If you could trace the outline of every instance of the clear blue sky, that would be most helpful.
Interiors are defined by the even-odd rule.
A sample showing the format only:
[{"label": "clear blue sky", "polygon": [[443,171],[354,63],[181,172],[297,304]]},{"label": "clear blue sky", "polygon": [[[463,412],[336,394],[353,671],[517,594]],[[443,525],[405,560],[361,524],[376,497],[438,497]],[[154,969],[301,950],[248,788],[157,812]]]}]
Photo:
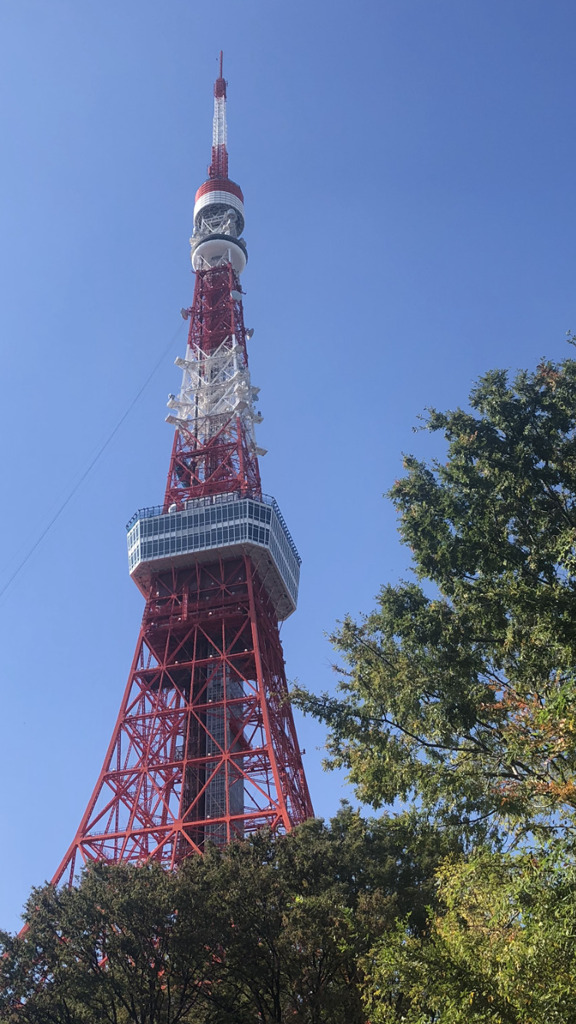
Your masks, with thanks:
[{"label": "clear blue sky", "polygon": [[[394,514],[381,495],[401,472],[401,450],[430,455],[432,440],[411,431],[424,407],[463,404],[473,380],[487,368],[534,366],[541,356],[563,358],[566,331],[575,328],[574,56],[576,16],[573,0],[321,0],[280,4],[277,0],[16,0],[0,0],[0,269],[2,538],[0,588],[82,474],[173,337],[169,353],[104,455],[0,602],[2,716],[0,726],[0,925],[13,930],[30,887],[51,876],[71,839],[97,776],[118,710],[138,631],[143,602],[127,573],[124,524],[136,508],[162,500],[172,430],[164,424],[166,395],[180,386],[173,359],[185,349],[185,328],[178,311],[192,301],[188,246],[195,189],[204,178],[210,155],[212,88],[220,48],[225,51],[231,175],[245,190],[250,263],[244,277],[246,322],[256,329],[250,352],[253,382],[261,387],[259,443],[270,451],[261,464],[265,490],[277,496],[303,558],[300,608],[283,629],[288,675],[317,690],[333,685],[332,652],[324,636],[340,616],[371,609],[380,584],[407,574],[410,554],[398,544]],[[341,779],[321,773],[323,733],[313,721],[298,726],[315,807],[320,815],[331,814],[347,791]]]}]

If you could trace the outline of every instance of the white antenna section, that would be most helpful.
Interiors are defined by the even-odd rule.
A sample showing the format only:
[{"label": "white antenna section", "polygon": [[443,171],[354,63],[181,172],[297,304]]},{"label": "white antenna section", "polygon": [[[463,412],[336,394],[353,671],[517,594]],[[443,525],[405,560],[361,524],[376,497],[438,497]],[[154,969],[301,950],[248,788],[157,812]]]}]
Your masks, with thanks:
[{"label": "white antenna section", "polygon": [[226,147],[227,143],[226,99],[226,96],[217,96],[214,100],[213,135],[213,145],[215,148],[221,146]]},{"label": "white antenna section", "polygon": [[168,405],[175,413],[166,418],[168,422],[193,434],[201,445],[205,445],[218,434],[225,433],[228,426],[236,428],[238,417],[241,421],[244,438],[250,451],[259,455],[262,450],[257,448],[253,424],[262,421],[262,416],[254,408],[254,401],[259,389],[252,387],[242,348],[233,335],[226,337],[213,354],[207,354],[200,349],[188,350],[186,359],[178,358],[174,362],[184,371],[179,397],[169,396]]}]

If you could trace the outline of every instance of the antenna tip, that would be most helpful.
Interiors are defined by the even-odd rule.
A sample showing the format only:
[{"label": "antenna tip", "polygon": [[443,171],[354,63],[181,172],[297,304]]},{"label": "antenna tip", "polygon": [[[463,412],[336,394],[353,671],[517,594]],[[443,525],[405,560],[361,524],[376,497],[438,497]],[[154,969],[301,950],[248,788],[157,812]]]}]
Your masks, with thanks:
[{"label": "antenna tip", "polygon": [[226,97],[226,82],[223,76],[223,51],[220,51],[219,62],[219,76],[216,81],[214,89],[214,94],[216,98]]}]

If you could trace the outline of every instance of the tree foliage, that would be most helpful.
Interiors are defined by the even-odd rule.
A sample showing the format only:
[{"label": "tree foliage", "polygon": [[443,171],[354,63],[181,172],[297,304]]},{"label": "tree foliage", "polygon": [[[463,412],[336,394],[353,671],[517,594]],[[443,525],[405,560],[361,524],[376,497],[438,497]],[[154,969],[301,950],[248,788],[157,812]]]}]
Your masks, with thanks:
[{"label": "tree foliage", "polygon": [[361,798],[376,806],[415,797],[430,811],[478,836],[479,825],[518,834],[571,825],[576,807],[576,677],[576,361],[569,359],[559,364],[542,363],[534,373],[522,372],[511,384],[503,371],[486,373],[470,396],[470,411],[428,412],[427,429],[445,436],[448,460],[427,465],[410,456],[405,459],[406,474],[389,492],[399,513],[401,538],[411,548],[416,581],[382,587],[376,610],[359,622],[347,617],[332,639],[344,660],[340,699],[298,691],[300,706],[329,723],[332,763],[346,766]]},{"label": "tree foliage", "polygon": [[9,1024],[81,1024],[97,1020],[114,1024],[278,1024],[288,1020],[294,1024],[363,1024],[362,988],[366,980],[360,959],[403,918],[407,934],[418,935],[426,925],[426,906],[434,901],[434,871],[449,848],[437,831],[410,814],[367,824],[347,807],[328,825],[312,820],[285,837],[258,833],[249,841],[233,844],[224,850],[210,849],[204,857],[191,857],[173,874],[152,863],[144,867],[91,865],[77,888],[58,890],[48,886],[33,892],[26,913],[28,929],[21,938],[4,937],[4,955],[0,961],[0,1020]]},{"label": "tree foliage", "polygon": [[576,1018],[576,868],[572,849],[559,847],[547,855],[514,854],[480,851],[470,858],[447,862],[439,873],[441,913],[434,913],[426,936],[408,936],[400,924],[394,937],[372,952],[367,1004],[373,1024],[404,1021],[408,1024],[461,1024],[464,1020],[473,1024],[563,1024]]}]

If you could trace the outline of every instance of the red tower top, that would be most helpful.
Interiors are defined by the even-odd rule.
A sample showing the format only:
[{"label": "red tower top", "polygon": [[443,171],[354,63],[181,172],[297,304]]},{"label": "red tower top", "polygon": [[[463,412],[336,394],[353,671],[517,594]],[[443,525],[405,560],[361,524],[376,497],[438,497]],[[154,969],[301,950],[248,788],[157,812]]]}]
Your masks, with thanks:
[{"label": "red tower top", "polygon": [[220,73],[214,84],[214,113],[212,159],[209,171],[209,178],[227,179],[228,173],[227,134],[226,117],[226,82],[222,75],[223,65],[223,52],[220,51]]},{"label": "red tower top", "polygon": [[168,422],[176,427],[172,458],[165,497],[165,508],[183,508],[188,501],[217,494],[236,493],[260,497],[261,489],[258,456],[265,452],[256,445],[254,425],[262,419],[255,406],[258,389],[251,386],[246,343],[249,337],[244,325],[240,276],[247,263],[247,249],[242,234],[244,223],[243,195],[239,187],[227,177],[226,118],[226,83],[222,75],[222,58],[220,54],[220,74],[214,86],[214,119],[212,157],[208,180],[197,190],[194,209],[194,229],[191,241],[191,256],[196,282],[193,306],[185,314],[190,320],[187,353],[177,364],[184,372],[179,396],[170,395]]},{"label": "red tower top", "polygon": [[214,86],[214,106],[212,152],[212,157],[207,179],[197,191],[194,213],[195,223],[197,214],[205,207],[216,200],[231,207],[242,215],[239,233],[243,230],[243,194],[239,186],[228,178],[227,124],[226,115],[226,81],[223,77],[223,54],[221,50],[219,74]]}]

